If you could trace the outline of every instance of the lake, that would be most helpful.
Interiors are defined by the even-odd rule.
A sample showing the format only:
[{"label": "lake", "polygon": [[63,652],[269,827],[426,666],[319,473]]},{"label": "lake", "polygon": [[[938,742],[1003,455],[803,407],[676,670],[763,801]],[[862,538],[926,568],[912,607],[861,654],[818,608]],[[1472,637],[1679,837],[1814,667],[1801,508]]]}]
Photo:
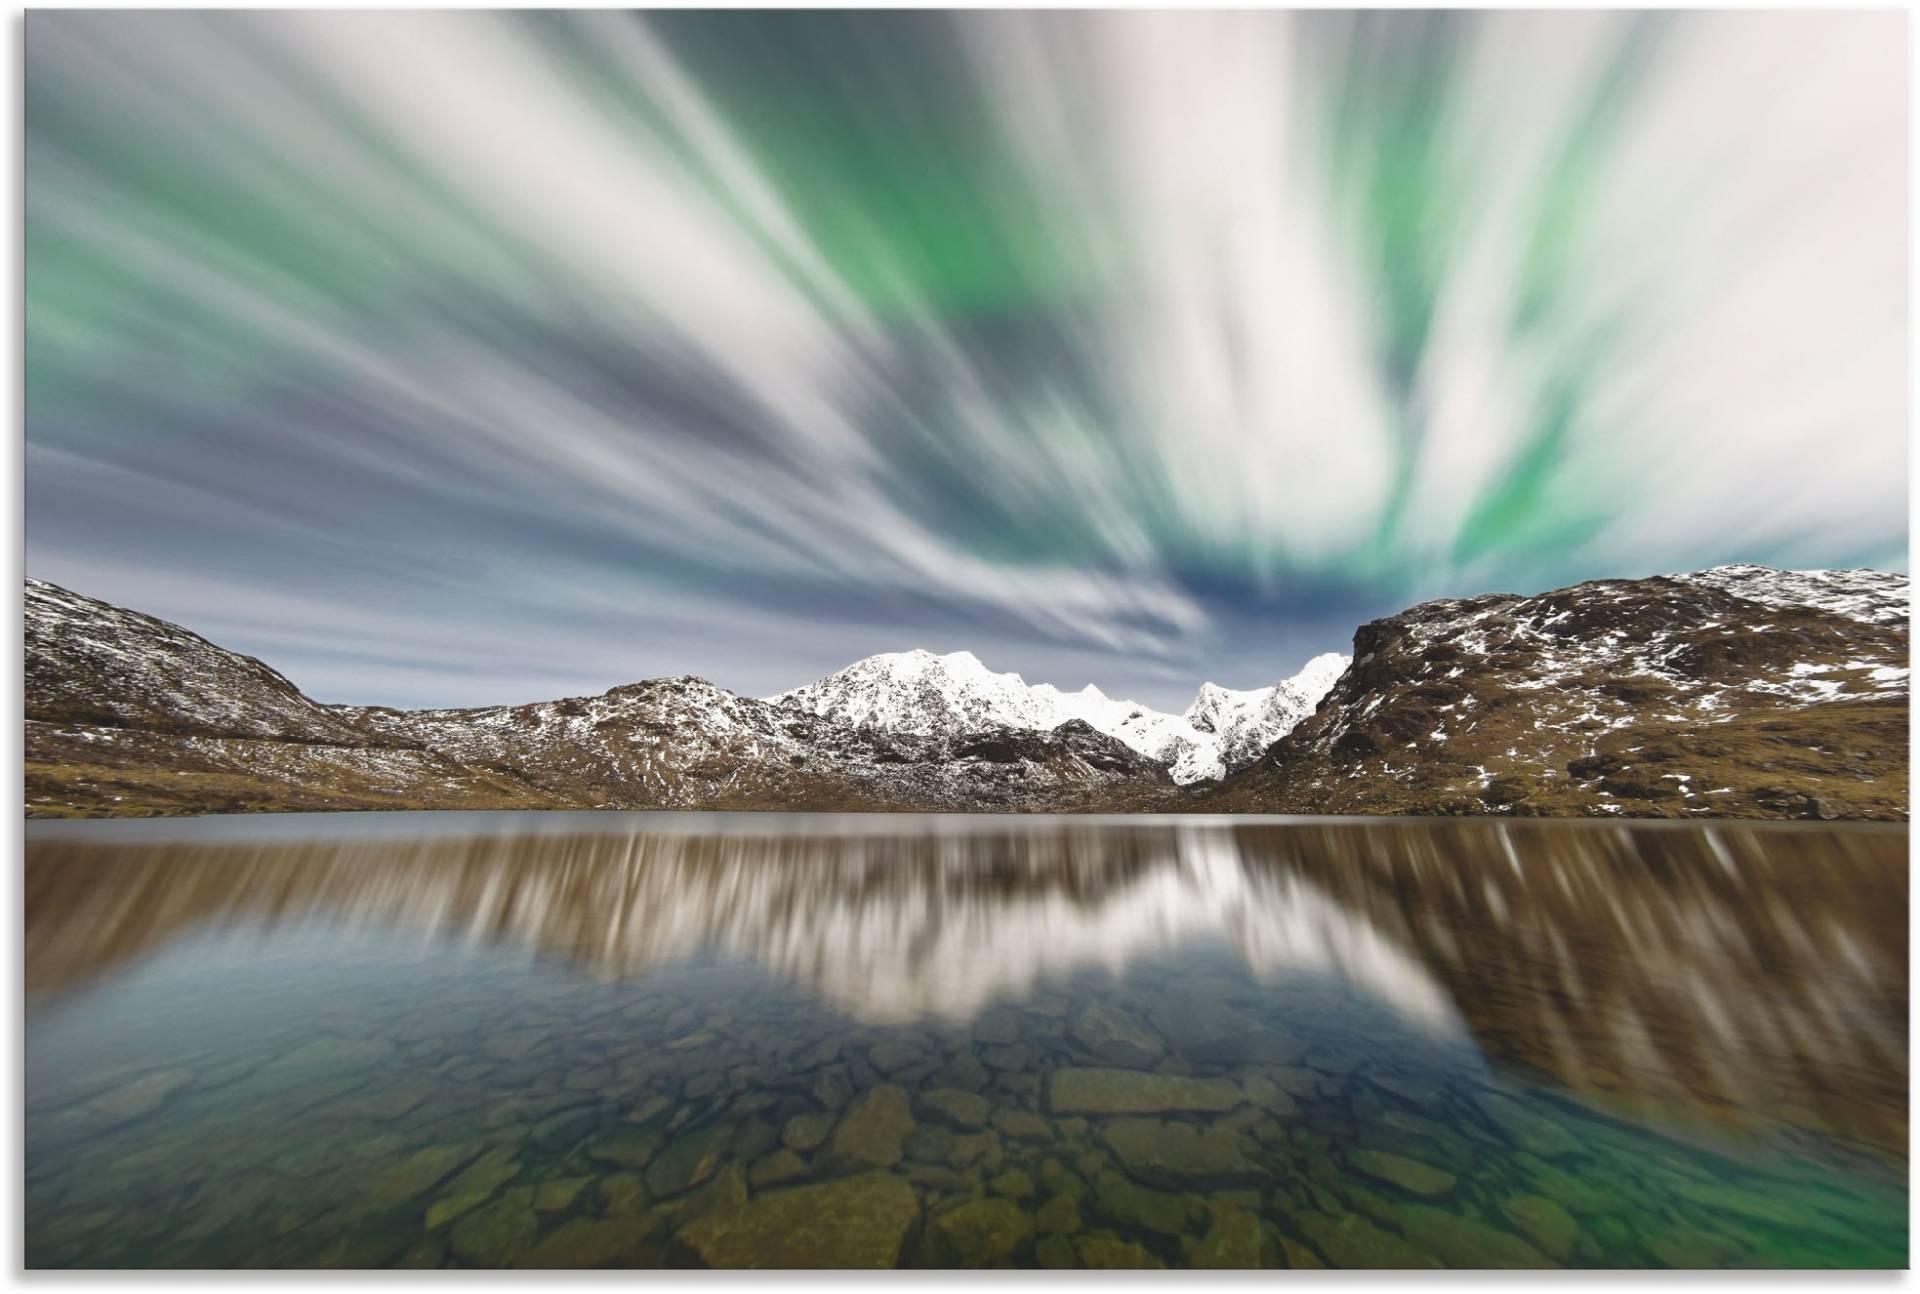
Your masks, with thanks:
[{"label": "lake", "polygon": [[937,817],[603,813],[335,815],[26,824],[26,1256],[29,1267],[1218,1266],[1903,1267],[1907,1261],[1907,833],[1905,827],[1518,821]]}]

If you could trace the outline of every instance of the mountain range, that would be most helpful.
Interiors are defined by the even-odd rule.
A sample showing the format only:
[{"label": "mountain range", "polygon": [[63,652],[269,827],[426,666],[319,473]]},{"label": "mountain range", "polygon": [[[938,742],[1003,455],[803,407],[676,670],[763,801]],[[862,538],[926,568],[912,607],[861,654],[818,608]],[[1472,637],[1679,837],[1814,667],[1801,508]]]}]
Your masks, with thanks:
[{"label": "mountain range", "polygon": [[27,812],[51,816],[399,808],[611,808],[1071,812],[1217,812],[1906,818],[1907,579],[1878,571],[1788,572],[1731,565],[1679,576],[1595,582],[1532,597],[1497,595],[1429,602],[1359,628],[1351,658],[1329,653],[1268,688],[1238,691],[1205,684],[1181,715],[993,672],[970,653],[895,652],[867,658],[816,682],[767,699],[744,698],[692,676],[637,682],[596,695],[510,706],[416,711],[316,703],[265,663],[221,648],[180,627],[34,579],[25,586]]}]

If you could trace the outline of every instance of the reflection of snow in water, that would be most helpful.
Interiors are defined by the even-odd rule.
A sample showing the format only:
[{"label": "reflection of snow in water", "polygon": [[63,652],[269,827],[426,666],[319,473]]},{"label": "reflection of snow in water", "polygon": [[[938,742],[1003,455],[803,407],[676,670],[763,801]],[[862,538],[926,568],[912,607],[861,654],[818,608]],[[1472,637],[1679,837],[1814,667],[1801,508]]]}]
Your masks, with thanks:
[{"label": "reflection of snow in water", "polygon": [[[174,847],[139,906],[198,908],[181,919],[322,911],[333,918],[407,924],[469,943],[511,942],[562,955],[597,975],[628,976],[707,952],[754,961],[863,1021],[893,1024],[930,1016],[963,1023],[996,1000],[1022,1000],[1040,983],[1100,969],[1119,976],[1132,964],[1212,940],[1228,943],[1255,977],[1314,973],[1342,978],[1430,1030],[1458,1024],[1449,999],[1419,964],[1308,878],[1249,863],[1231,829],[1194,822],[1120,832],[1090,822],[1036,830],[984,821],[968,832],[946,823],[923,835],[875,832],[698,834],[673,830],[616,835],[521,834],[384,841],[354,830],[293,846],[269,838]],[[81,938],[100,938],[113,921],[97,908]]]},{"label": "reflection of snow in water", "polygon": [[898,1022],[925,1015],[967,1020],[995,999],[1025,997],[1039,982],[1098,967],[1118,976],[1134,960],[1163,955],[1208,938],[1223,938],[1237,949],[1250,971],[1265,978],[1286,972],[1340,975],[1429,1029],[1453,1025],[1457,1019],[1443,991],[1412,961],[1359,919],[1300,877],[1252,876],[1231,833],[1182,827],[1144,868],[1105,889],[1091,902],[1050,887],[1012,893],[950,890],[936,883],[917,886],[888,904],[827,901],[795,920],[760,929],[766,907],[749,901],[724,928],[727,947],[807,984],[850,1013],[874,1022]]}]

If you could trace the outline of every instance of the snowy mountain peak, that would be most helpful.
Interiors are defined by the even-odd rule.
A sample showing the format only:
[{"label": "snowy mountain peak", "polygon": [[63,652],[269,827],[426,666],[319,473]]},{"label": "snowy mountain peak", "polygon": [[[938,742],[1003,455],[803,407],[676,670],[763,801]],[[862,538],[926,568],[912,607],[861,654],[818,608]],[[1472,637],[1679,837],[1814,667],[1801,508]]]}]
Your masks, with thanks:
[{"label": "snowy mountain peak", "polygon": [[1027,685],[1019,674],[993,672],[968,651],[940,655],[919,649],[868,657],[811,684],[768,698],[770,702],[853,725],[925,735],[1003,728],[1046,731],[1077,720],[1168,766],[1177,783],[1216,778],[1256,757],[1312,711],[1346,665],[1347,657],[1331,653],[1314,659],[1299,675],[1268,688],[1240,691],[1204,683],[1186,713],[1174,716],[1128,700],[1109,699],[1095,684],[1069,694],[1050,684]]}]

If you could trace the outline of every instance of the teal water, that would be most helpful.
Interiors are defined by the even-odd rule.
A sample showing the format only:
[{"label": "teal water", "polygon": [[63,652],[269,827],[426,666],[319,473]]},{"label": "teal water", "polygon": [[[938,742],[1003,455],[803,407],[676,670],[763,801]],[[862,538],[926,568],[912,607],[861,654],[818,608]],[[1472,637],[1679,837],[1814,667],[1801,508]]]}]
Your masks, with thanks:
[{"label": "teal water", "polygon": [[30,1267],[1101,1266],[1904,1266],[1907,1260],[1906,837],[1905,829],[1493,822],[1316,822],[586,814],[406,815],[30,824],[27,835],[26,1240]]}]

